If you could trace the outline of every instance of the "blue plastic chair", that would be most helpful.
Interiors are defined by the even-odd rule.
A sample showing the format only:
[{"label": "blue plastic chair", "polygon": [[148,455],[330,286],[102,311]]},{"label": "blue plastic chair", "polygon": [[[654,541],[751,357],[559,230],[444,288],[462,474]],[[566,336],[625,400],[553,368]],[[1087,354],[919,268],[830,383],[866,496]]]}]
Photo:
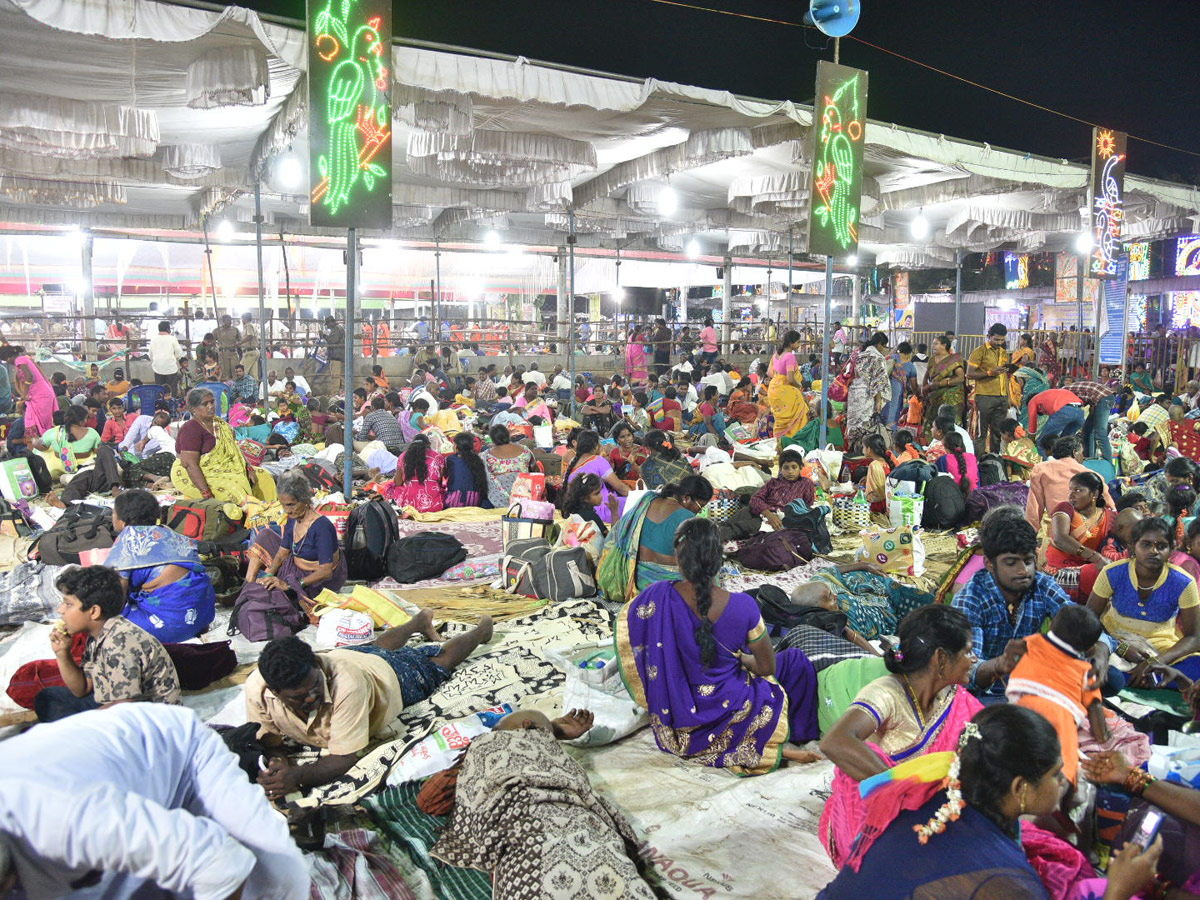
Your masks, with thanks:
[{"label": "blue plastic chair", "polygon": [[126,412],[138,411],[148,415],[152,415],[158,403],[165,397],[166,386],[157,384],[145,384],[131,389],[126,396]]},{"label": "blue plastic chair", "polygon": [[1101,458],[1085,459],[1083,464],[1086,468],[1099,474],[1106,484],[1116,479],[1117,475],[1114,465],[1111,461]]},{"label": "blue plastic chair", "polygon": [[212,392],[216,402],[216,414],[221,417],[227,419],[231,402],[230,389],[228,385],[222,382],[204,382],[196,385],[196,388],[206,389]]}]

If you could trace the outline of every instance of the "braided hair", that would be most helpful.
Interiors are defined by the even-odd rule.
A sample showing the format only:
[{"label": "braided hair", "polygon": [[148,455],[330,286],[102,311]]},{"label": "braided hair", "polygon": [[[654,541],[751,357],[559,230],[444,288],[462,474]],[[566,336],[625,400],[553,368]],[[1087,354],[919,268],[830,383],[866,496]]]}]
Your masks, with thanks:
[{"label": "braided hair", "polygon": [[487,475],[483,462],[476,451],[476,439],[475,434],[463,431],[456,435],[454,439],[456,454],[467,466],[471,474],[475,489],[481,498],[486,498],[488,492]]},{"label": "braided hair", "polygon": [[711,606],[715,579],[723,562],[722,545],[716,525],[706,518],[691,518],[679,526],[674,537],[674,545],[677,561],[683,576],[693,587],[697,612],[700,622],[694,632],[703,665],[710,666],[716,658],[717,645],[708,616]]},{"label": "braided hair", "polygon": [[429,438],[423,434],[417,434],[404,453],[403,460],[404,476],[405,482],[415,479],[421,483],[425,482],[428,476],[428,466],[427,453],[430,449]]},{"label": "braided hair", "polygon": [[568,483],[572,472],[583,456],[595,454],[600,446],[600,438],[597,432],[591,430],[587,430],[580,433],[576,441],[575,455],[563,476],[563,483]]},{"label": "braided hair", "polygon": [[948,454],[953,455],[958,465],[959,474],[958,479],[958,484],[963,494],[968,494],[971,489],[967,471],[965,456],[965,444],[961,435],[956,431],[952,431],[945,436],[944,447]]},{"label": "braided hair", "polygon": [[669,445],[668,435],[663,431],[658,429],[652,429],[645,434],[643,445],[653,454],[674,461],[682,458],[680,451],[672,445]]}]

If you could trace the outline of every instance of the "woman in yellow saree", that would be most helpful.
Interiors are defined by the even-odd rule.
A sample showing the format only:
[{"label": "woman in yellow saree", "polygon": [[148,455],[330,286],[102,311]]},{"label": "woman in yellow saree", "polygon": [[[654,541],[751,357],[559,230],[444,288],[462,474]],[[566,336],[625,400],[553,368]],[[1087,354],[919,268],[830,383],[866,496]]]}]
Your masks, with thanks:
[{"label": "woman in yellow saree", "polygon": [[767,397],[774,419],[774,432],[780,452],[792,442],[808,422],[808,406],[804,395],[795,351],[800,342],[800,334],[793,329],[785,333],[777,351],[774,355],[768,368],[768,373],[771,377]]},{"label": "woman in yellow saree", "polygon": [[230,518],[241,519],[240,506],[251,497],[270,502],[276,500],[276,490],[273,478],[266,470],[249,466],[242,454],[231,427],[216,416],[214,394],[207,389],[197,388],[188,393],[187,400],[192,418],[181,427],[176,442],[178,458],[172,467],[171,476],[175,489],[188,499],[217,499],[227,503],[227,513],[232,513],[231,506],[239,511]]}]

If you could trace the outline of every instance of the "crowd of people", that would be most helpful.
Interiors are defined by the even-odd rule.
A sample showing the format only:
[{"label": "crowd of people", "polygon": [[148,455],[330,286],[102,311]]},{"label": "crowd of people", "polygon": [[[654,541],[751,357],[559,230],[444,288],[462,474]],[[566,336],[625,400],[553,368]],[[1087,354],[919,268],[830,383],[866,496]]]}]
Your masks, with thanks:
[{"label": "crowd of people", "polygon": [[[361,489],[409,515],[511,508],[535,475],[560,514],[600,533],[594,581],[613,612],[613,646],[629,697],[645,711],[657,748],[692,763],[752,777],[828,759],[836,768],[817,834],[838,873],[819,896],[1135,897],[1200,895],[1200,872],[1172,887],[1153,880],[1159,863],[1175,862],[1157,841],[1116,851],[1098,884],[1074,824],[1104,784],[1200,826],[1200,795],[1149,776],[1150,737],[1102,703],[1127,687],[1168,691],[1200,710],[1200,470],[1186,449],[1200,441],[1200,383],[1174,397],[1142,379],[1071,380],[1001,324],[965,359],[948,333],[929,352],[876,333],[854,346],[838,322],[831,361],[797,357],[801,334],[783,330],[765,362],[723,357],[711,319],[685,348],[662,321],[632,331],[620,372],[605,380],[492,362],[427,342],[400,379],[372,365],[349,397],[288,367],[257,380],[257,346],[224,321],[203,384],[183,379],[185,352],[165,322],[150,347],[155,381],[47,378],[21,347],[0,347],[17,414],[6,441],[10,457],[24,460],[49,504],[63,509],[98,494],[110,504],[114,541],[102,565],[63,567],[53,581],[62,599],[49,645],[63,682],[36,695],[38,726],[0,745],[0,758],[35,757],[36,772],[0,781],[0,879],[11,866],[28,896],[59,896],[90,872],[111,891],[129,897],[144,884],[205,897],[302,896],[308,889],[302,861],[269,804],[344,778],[404,710],[435,694],[494,632],[490,617],[446,640],[427,609],[364,644],[320,652],[291,632],[266,641],[245,685],[245,714],[264,750],[249,775],[182,703],[171,647],[205,633],[219,602],[199,544],[164,525],[162,497],[214,504],[233,520],[277,503],[277,528],[259,528],[236,550],[245,567],[230,603],[296,612],[348,583],[347,547],[318,503],[338,487],[347,455]],[[557,720],[519,709],[427,785],[451,818],[434,854],[450,864],[488,869],[501,897],[651,897],[659,890],[636,850],[633,828],[559,745],[591,728],[591,712],[571,709]],[[791,533],[799,516],[825,520],[836,498],[856,493],[885,520],[900,477],[927,484],[945,477],[964,495],[998,495],[934,594],[900,582],[869,559],[834,566],[810,550],[787,565],[795,621],[782,629],[763,601],[727,563],[764,534]],[[822,420],[845,465],[831,469],[816,441]],[[67,754],[90,759],[92,780],[63,779]],[[106,817],[106,839],[75,846],[78,831]],[[567,841],[580,869],[564,882],[556,867]],[[314,761],[293,762],[291,744],[324,750]],[[52,801],[78,813],[42,817]]]}]

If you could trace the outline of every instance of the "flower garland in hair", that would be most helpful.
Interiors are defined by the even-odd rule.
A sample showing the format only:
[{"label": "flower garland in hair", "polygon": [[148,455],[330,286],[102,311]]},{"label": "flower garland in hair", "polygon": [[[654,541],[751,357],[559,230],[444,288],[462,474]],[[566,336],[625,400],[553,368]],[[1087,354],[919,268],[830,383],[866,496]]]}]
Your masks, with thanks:
[{"label": "flower garland in hair", "polygon": [[938,810],[930,821],[923,825],[912,826],[921,845],[926,845],[932,835],[944,832],[947,824],[958,820],[965,805],[961,792],[961,783],[959,778],[962,752],[969,740],[981,737],[978,727],[974,722],[968,722],[959,740],[959,748],[942,784],[947,793],[947,801]]}]

